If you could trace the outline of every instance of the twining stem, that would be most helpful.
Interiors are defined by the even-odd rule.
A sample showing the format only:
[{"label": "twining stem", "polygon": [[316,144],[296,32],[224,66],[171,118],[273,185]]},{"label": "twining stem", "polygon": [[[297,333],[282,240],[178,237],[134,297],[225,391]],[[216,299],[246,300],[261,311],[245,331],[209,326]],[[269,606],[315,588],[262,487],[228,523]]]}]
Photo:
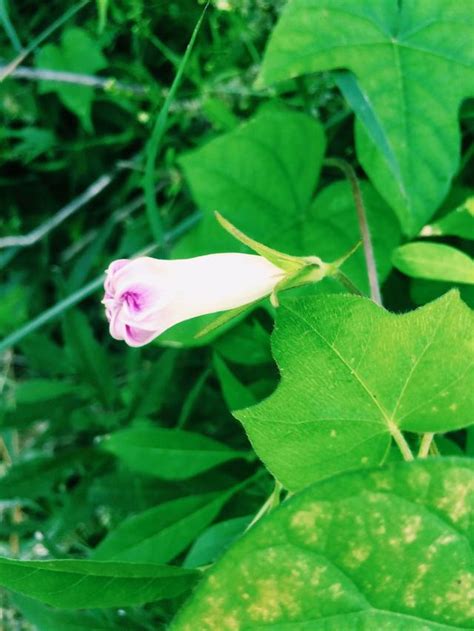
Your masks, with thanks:
[{"label": "twining stem", "polygon": [[418,454],[418,458],[426,458],[429,454],[432,443],[435,433],[433,432],[428,432],[423,435],[421,442]]},{"label": "twining stem", "polygon": [[395,424],[396,423],[390,422],[389,427],[390,433],[395,442],[400,450],[405,461],[413,461],[414,457],[412,452],[403,434],[400,430]]},{"label": "twining stem", "polygon": [[334,158],[325,160],[324,164],[328,166],[339,168],[344,174],[349,181],[354,199],[360,231],[362,239],[364,255],[366,264],[370,290],[370,295],[373,301],[380,305],[382,304],[382,299],[377,274],[376,265],[364,201],[358,180],[354,170],[348,162],[342,159]]}]

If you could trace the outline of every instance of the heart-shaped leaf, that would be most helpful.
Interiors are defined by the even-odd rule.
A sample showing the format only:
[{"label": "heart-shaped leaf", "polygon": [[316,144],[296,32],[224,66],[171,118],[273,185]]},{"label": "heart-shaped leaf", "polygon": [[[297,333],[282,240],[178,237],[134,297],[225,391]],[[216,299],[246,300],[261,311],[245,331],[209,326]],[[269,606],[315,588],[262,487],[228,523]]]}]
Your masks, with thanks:
[{"label": "heart-shaped leaf", "polygon": [[384,462],[392,438],[401,430],[416,432],[445,432],[463,427],[473,422],[474,392],[471,386],[474,370],[473,354],[474,338],[473,313],[460,299],[455,290],[435,302],[403,315],[391,314],[368,299],[346,295],[331,295],[286,301],[278,311],[276,329],[273,338],[273,351],[282,375],[281,384],[271,396],[255,406],[236,412],[235,416],[243,423],[256,452],[277,479],[291,490],[297,490],[317,480],[341,471]]},{"label": "heart-shaped leaf", "polygon": [[268,629],[295,631],[335,631],[363,629],[369,631],[452,631],[472,628],[474,609],[472,594],[473,568],[472,504],[474,500],[474,473],[472,460],[450,458],[401,463],[379,470],[346,474],[314,485],[262,520],[237,542],[207,574],[169,631],[261,631]]},{"label": "heart-shaped leaf", "polygon": [[265,56],[259,79],[260,84],[268,84],[312,72],[345,68],[354,72],[371,117],[359,115],[357,130],[357,147],[359,159],[376,187],[398,214],[405,232],[415,234],[433,214],[447,192],[459,161],[460,139],[457,119],[459,104],[473,86],[472,4],[469,0],[433,0],[429,2],[390,2],[350,0],[290,0],[272,35]]}]

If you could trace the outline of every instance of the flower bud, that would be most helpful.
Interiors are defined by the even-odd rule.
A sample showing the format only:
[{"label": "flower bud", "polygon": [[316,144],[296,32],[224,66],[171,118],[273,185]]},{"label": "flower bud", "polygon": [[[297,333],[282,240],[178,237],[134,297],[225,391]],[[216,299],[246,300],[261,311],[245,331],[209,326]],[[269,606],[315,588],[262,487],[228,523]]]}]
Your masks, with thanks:
[{"label": "flower bud", "polygon": [[122,259],[114,261],[106,271],[104,303],[111,336],[118,340],[124,340],[129,346],[141,346],[148,343],[169,328],[178,323],[198,316],[233,309],[256,301],[270,294],[278,283],[285,277],[286,272],[261,256],[237,253],[221,253],[187,259],[165,260],[143,257],[130,260]]}]

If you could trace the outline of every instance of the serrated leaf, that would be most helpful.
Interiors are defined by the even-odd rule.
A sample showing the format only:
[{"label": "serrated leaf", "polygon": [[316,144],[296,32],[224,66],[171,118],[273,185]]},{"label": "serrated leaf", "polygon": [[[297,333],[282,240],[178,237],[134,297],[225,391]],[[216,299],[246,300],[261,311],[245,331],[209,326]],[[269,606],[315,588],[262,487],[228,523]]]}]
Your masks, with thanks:
[{"label": "serrated leaf", "polygon": [[430,2],[389,2],[349,0],[292,0],[287,6],[271,37],[263,62],[259,82],[266,85],[308,73],[343,68],[354,72],[370,109],[374,112],[395,162],[387,160],[387,147],[381,146],[372,133],[366,131],[367,120],[359,118],[356,130],[357,152],[362,165],[381,194],[396,211],[405,231],[410,234],[416,233],[434,213],[446,194],[459,163],[460,137],[457,121],[459,105],[473,85],[472,8],[469,0],[434,0]]},{"label": "serrated leaf", "polygon": [[157,428],[131,428],[109,435],[102,444],[105,449],[118,457],[129,467],[134,470],[168,480],[179,480],[191,477],[226,462],[240,458],[246,458],[248,454],[232,450],[226,445],[208,437],[192,432],[171,429]]},{"label": "serrated leaf", "polygon": [[[36,67],[45,69],[86,74],[94,74],[105,67],[108,63],[96,42],[89,35],[85,30],[74,27],[66,29],[63,33],[60,45],[48,44],[42,47],[36,56]],[[86,130],[91,133],[93,131],[91,119],[91,108],[94,97],[94,89],[88,86],[63,83],[51,81],[42,81],[40,85],[40,93],[56,92],[65,107],[77,115]]]},{"label": "serrated leaf", "polygon": [[166,598],[171,598],[181,594],[190,588],[199,576],[194,572],[175,567],[147,564],[106,562],[82,560],[24,561],[0,558],[0,584],[5,588],[28,596],[55,607],[71,609],[116,607],[123,606],[134,606]]},{"label": "serrated leaf", "polygon": [[392,259],[394,266],[406,275],[416,278],[462,283],[474,284],[474,260],[463,252],[453,247],[444,244],[420,242],[414,242],[399,247],[393,253]]},{"label": "serrated leaf", "polygon": [[283,377],[275,393],[261,403],[234,414],[243,424],[257,454],[277,479],[291,490],[297,490],[317,480],[348,469],[380,464],[385,458],[391,442],[391,436],[397,428],[413,432],[447,432],[474,423],[474,391],[471,386],[474,372],[474,313],[460,300],[457,292],[453,291],[436,301],[407,314],[398,315],[390,313],[369,300],[350,295],[332,295],[288,301],[278,310],[276,330],[273,336],[273,352]]},{"label": "serrated leaf", "polygon": [[472,460],[449,458],[396,464],[381,470],[351,473],[316,484],[287,502],[247,532],[206,575],[171,627],[170,631],[260,630],[269,629],[304,631],[322,630],[327,631],[357,630],[372,631],[452,631],[471,628],[474,612],[472,595],[473,565],[472,509],[474,500],[474,474]]},{"label": "serrated leaf", "polygon": [[158,506],[133,516],[124,521],[116,530],[111,531],[95,550],[94,558],[100,560],[143,561],[157,563],[165,563],[171,560],[184,550],[196,537],[203,530],[213,521],[234,491],[223,493],[209,493],[202,495],[184,497],[166,502]]}]

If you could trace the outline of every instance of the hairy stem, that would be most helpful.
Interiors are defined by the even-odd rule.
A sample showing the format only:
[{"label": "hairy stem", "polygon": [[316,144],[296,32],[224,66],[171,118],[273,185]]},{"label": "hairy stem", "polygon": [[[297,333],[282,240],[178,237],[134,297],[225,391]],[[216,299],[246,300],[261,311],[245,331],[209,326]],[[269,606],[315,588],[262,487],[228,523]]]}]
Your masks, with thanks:
[{"label": "hairy stem", "polygon": [[339,168],[344,174],[350,183],[355,205],[363,246],[364,255],[367,269],[370,291],[370,295],[373,301],[380,305],[382,304],[382,299],[377,274],[376,265],[373,248],[367,217],[366,211],[359,183],[353,167],[346,161],[341,159],[333,158],[325,160],[324,164],[331,167]]}]

